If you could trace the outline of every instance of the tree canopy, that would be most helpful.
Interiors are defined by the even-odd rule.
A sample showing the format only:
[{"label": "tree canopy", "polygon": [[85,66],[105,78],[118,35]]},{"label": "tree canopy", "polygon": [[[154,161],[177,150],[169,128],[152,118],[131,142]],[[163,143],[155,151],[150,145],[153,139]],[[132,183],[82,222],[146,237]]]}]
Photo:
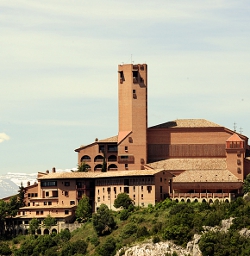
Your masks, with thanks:
[{"label": "tree canopy", "polygon": [[93,225],[98,235],[104,235],[110,233],[111,233],[112,229],[116,226],[112,213],[108,208],[108,206],[102,203],[97,211],[97,213],[93,214]]},{"label": "tree canopy", "polygon": [[91,205],[89,203],[89,198],[85,195],[84,194],[82,198],[79,202],[76,210],[76,215],[77,219],[81,221],[85,221],[89,219],[91,217],[92,211]]},{"label": "tree canopy", "polygon": [[124,193],[122,193],[118,194],[118,195],[114,202],[114,207],[117,208],[123,207],[124,209],[128,209],[129,207],[132,203],[132,201],[128,194]]}]

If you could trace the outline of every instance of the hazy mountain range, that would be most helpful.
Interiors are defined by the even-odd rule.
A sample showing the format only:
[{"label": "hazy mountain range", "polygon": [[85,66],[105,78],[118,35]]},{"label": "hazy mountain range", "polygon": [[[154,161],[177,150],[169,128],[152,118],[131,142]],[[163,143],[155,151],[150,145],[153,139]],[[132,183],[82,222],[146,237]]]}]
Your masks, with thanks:
[{"label": "hazy mountain range", "polygon": [[[10,172],[4,175],[0,175],[0,199],[3,198],[14,195],[18,193],[19,187],[21,184],[25,187],[26,187],[28,182],[30,182],[31,185],[37,182],[37,173],[33,173],[29,174],[25,173],[12,173]],[[62,169],[57,169],[56,172],[69,172],[76,168],[71,168],[73,169],[60,170]]]}]

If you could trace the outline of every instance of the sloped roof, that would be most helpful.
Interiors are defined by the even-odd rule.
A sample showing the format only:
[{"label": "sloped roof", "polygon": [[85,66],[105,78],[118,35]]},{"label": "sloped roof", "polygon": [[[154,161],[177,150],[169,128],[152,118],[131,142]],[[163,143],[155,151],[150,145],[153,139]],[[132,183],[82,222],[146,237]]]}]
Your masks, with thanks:
[{"label": "sloped roof", "polygon": [[116,135],[117,136],[113,136],[102,140],[98,140],[97,143],[100,142],[106,142],[104,143],[109,142],[117,142],[118,140],[118,136]]},{"label": "sloped roof", "polygon": [[226,159],[224,158],[171,158],[173,159],[168,159],[155,162],[148,164],[147,165],[152,168],[168,170],[172,171],[177,170],[219,170],[217,169],[223,170],[227,169]]},{"label": "sloped roof", "polygon": [[207,170],[203,169],[205,170],[190,170],[186,171],[175,177],[173,179],[174,182],[186,182],[184,183],[191,182],[240,182],[238,178],[229,171],[227,170]]},{"label": "sloped roof", "polygon": [[243,141],[239,136],[238,134],[234,133],[233,135],[229,137],[226,141],[233,141],[231,142],[235,141],[233,142],[238,141]]},{"label": "sloped roof", "polygon": [[132,176],[147,176],[147,175],[151,176],[164,170],[162,169],[151,169],[149,170],[131,170],[117,171],[97,172],[74,172],[54,173],[50,173],[39,178],[39,180],[54,179],[66,179],[85,178],[106,178],[113,177]]},{"label": "sloped roof", "polygon": [[151,127],[149,128],[198,128],[215,127],[222,127],[222,126],[204,119],[176,119],[178,120],[171,121],[164,123]]}]

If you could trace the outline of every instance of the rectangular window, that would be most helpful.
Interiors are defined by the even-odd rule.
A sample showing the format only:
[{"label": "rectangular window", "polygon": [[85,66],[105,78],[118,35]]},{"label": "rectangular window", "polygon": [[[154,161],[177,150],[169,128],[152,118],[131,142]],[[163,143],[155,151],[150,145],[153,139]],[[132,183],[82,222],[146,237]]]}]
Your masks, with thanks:
[{"label": "rectangular window", "polygon": [[43,215],[43,211],[39,212],[42,214],[40,215]]},{"label": "rectangular window", "polygon": [[50,201],[49,200],[48,205],[52,205],[52,202]]},{"label": "rectangular window", "polygon": [[28,198],[30,198],[30,193],[28,193]]},{"label": "rectangular window", "polygon": [[143,201],[143,194],[141,194],[141,198]]},{"label": "rectangular window", "polygon": [[107,189],[108,194],[110,194],[111,190],[111,188],[109,186]]},{"label": "rectangular window", "polygon": [[68,215],[69,214],[69,210],[65,210],[65,215]]},{"label": "rectangular window", "polygon": [[41,187],[58,186],[57,185],[57,181],[42,181],[41,183]]},{"label": "rectangular window", "polygon": [[98,197],[98,202],[100,202],[100,197]]},{"label": "rectangular window", "polygon": [[135,192],[135,186],[133,186],[133,192]]},{"label": "rectangular window", "polygon": [[124,187],[124,193],[129,193],[129,187]]},{"label": "rectangular window", "polygon": [[75,201],[70,201],[70,205],[75,205]]},{"label": "rectangular window", "polygon": [[141,191],[143,191],[143,186],[141,186]]},{"label": "rectangular window", "polygon": [[44,202],[44,205],[47,205],[47,202]]},{"label": "rectangular window", "polygon": [[128,146],[125,146],[125,152],[128,152]]},{"label": "rectangular window", "polygon": [[47,190],[45,194],[47,198],[49,196],[49,192]]},{"label": "rectangular window", "polygon": [[162,186],[160,186],[160,193],[162,193]]},{"label": "rectangular window", "polygon": [[152,186],[147,186],[147,189],[148,193],[151,193],[152,189]]},{"label": "rectangular window", "polygon": [[36,211],[36,215],[39,215],[39,211]]},{"label": "rectangular window", "polygon": [[103,201],[105,201],[105,196],[103,196]]},{"label": "rectangular window", "polygon": [[64,185],[66,186],[70,186],[70,182],[65,182]]},{"label": "rectangular window", "polygon": [[111,152],[117,152],[118,150],[117,149],[117,145],[108,145],[108,151]]},{"label": "rectangular window", "polygon": [[68,196],[68,194],[69,196],[68,191],[63,192],[65,193],[65,196]]},{"label": "rectangular window", "polygon": [[114,192],[116,195],[116,187],[114,187]]}]

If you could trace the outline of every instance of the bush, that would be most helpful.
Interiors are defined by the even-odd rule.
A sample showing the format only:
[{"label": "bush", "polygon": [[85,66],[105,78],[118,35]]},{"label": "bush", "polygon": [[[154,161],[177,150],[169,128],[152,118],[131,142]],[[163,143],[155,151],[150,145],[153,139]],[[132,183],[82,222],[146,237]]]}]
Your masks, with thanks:
[{"label": "bush", "polygon": [[152,240],[153,243],[159,243],[160,242],[160,238],[158,236],[154,236]]},{"label": "bush", "polygon": [[69,242],[64,246],[61,252],[61,256],[71,256],[77,254],[85,254],[87,252],[87,248],[88,246],[86,242],[82,240],[78,240],[76,241],[71,243]]},{"label": "bush", "polygon": [[130,214],[128,210],[126,209],[125,209],[121,211],[120,214],[120,220],[127,220]]},{"label": "bush", "polygon": [[124,209],[128,209],[129,207],[129,206],[133,205],[132,202],[132,201],[128,194],[126,193],[122,193],[118,194],[118,195],[114,202],[114,207],[117,208],[123,207]]},{"label": "bush", "polygon": [[120,235],[123,239],[129,238],[129,237],[137,232],[137,226],[135,224],[131,223],[130,223],[126,225],[123,229]]},{"label": "bush", "polygon": [[104,243],[100,246],[97,249],[97,253],[101,256],[111,256],[115,255],[116,249],[116,240],[112,237],[108,237]]},{"label": "bush", "polygon": [[143,237],[145,237],[149,235],[149,233],[146,227],[144,226],[140,227],[139,226],[136,233],[136,237],[138,238]]},{"label": "bush", "polygon": [[6,243],[1,242],[0,245],[0,255],[11,255],[12,253],[12,252],[8,244]]}]

